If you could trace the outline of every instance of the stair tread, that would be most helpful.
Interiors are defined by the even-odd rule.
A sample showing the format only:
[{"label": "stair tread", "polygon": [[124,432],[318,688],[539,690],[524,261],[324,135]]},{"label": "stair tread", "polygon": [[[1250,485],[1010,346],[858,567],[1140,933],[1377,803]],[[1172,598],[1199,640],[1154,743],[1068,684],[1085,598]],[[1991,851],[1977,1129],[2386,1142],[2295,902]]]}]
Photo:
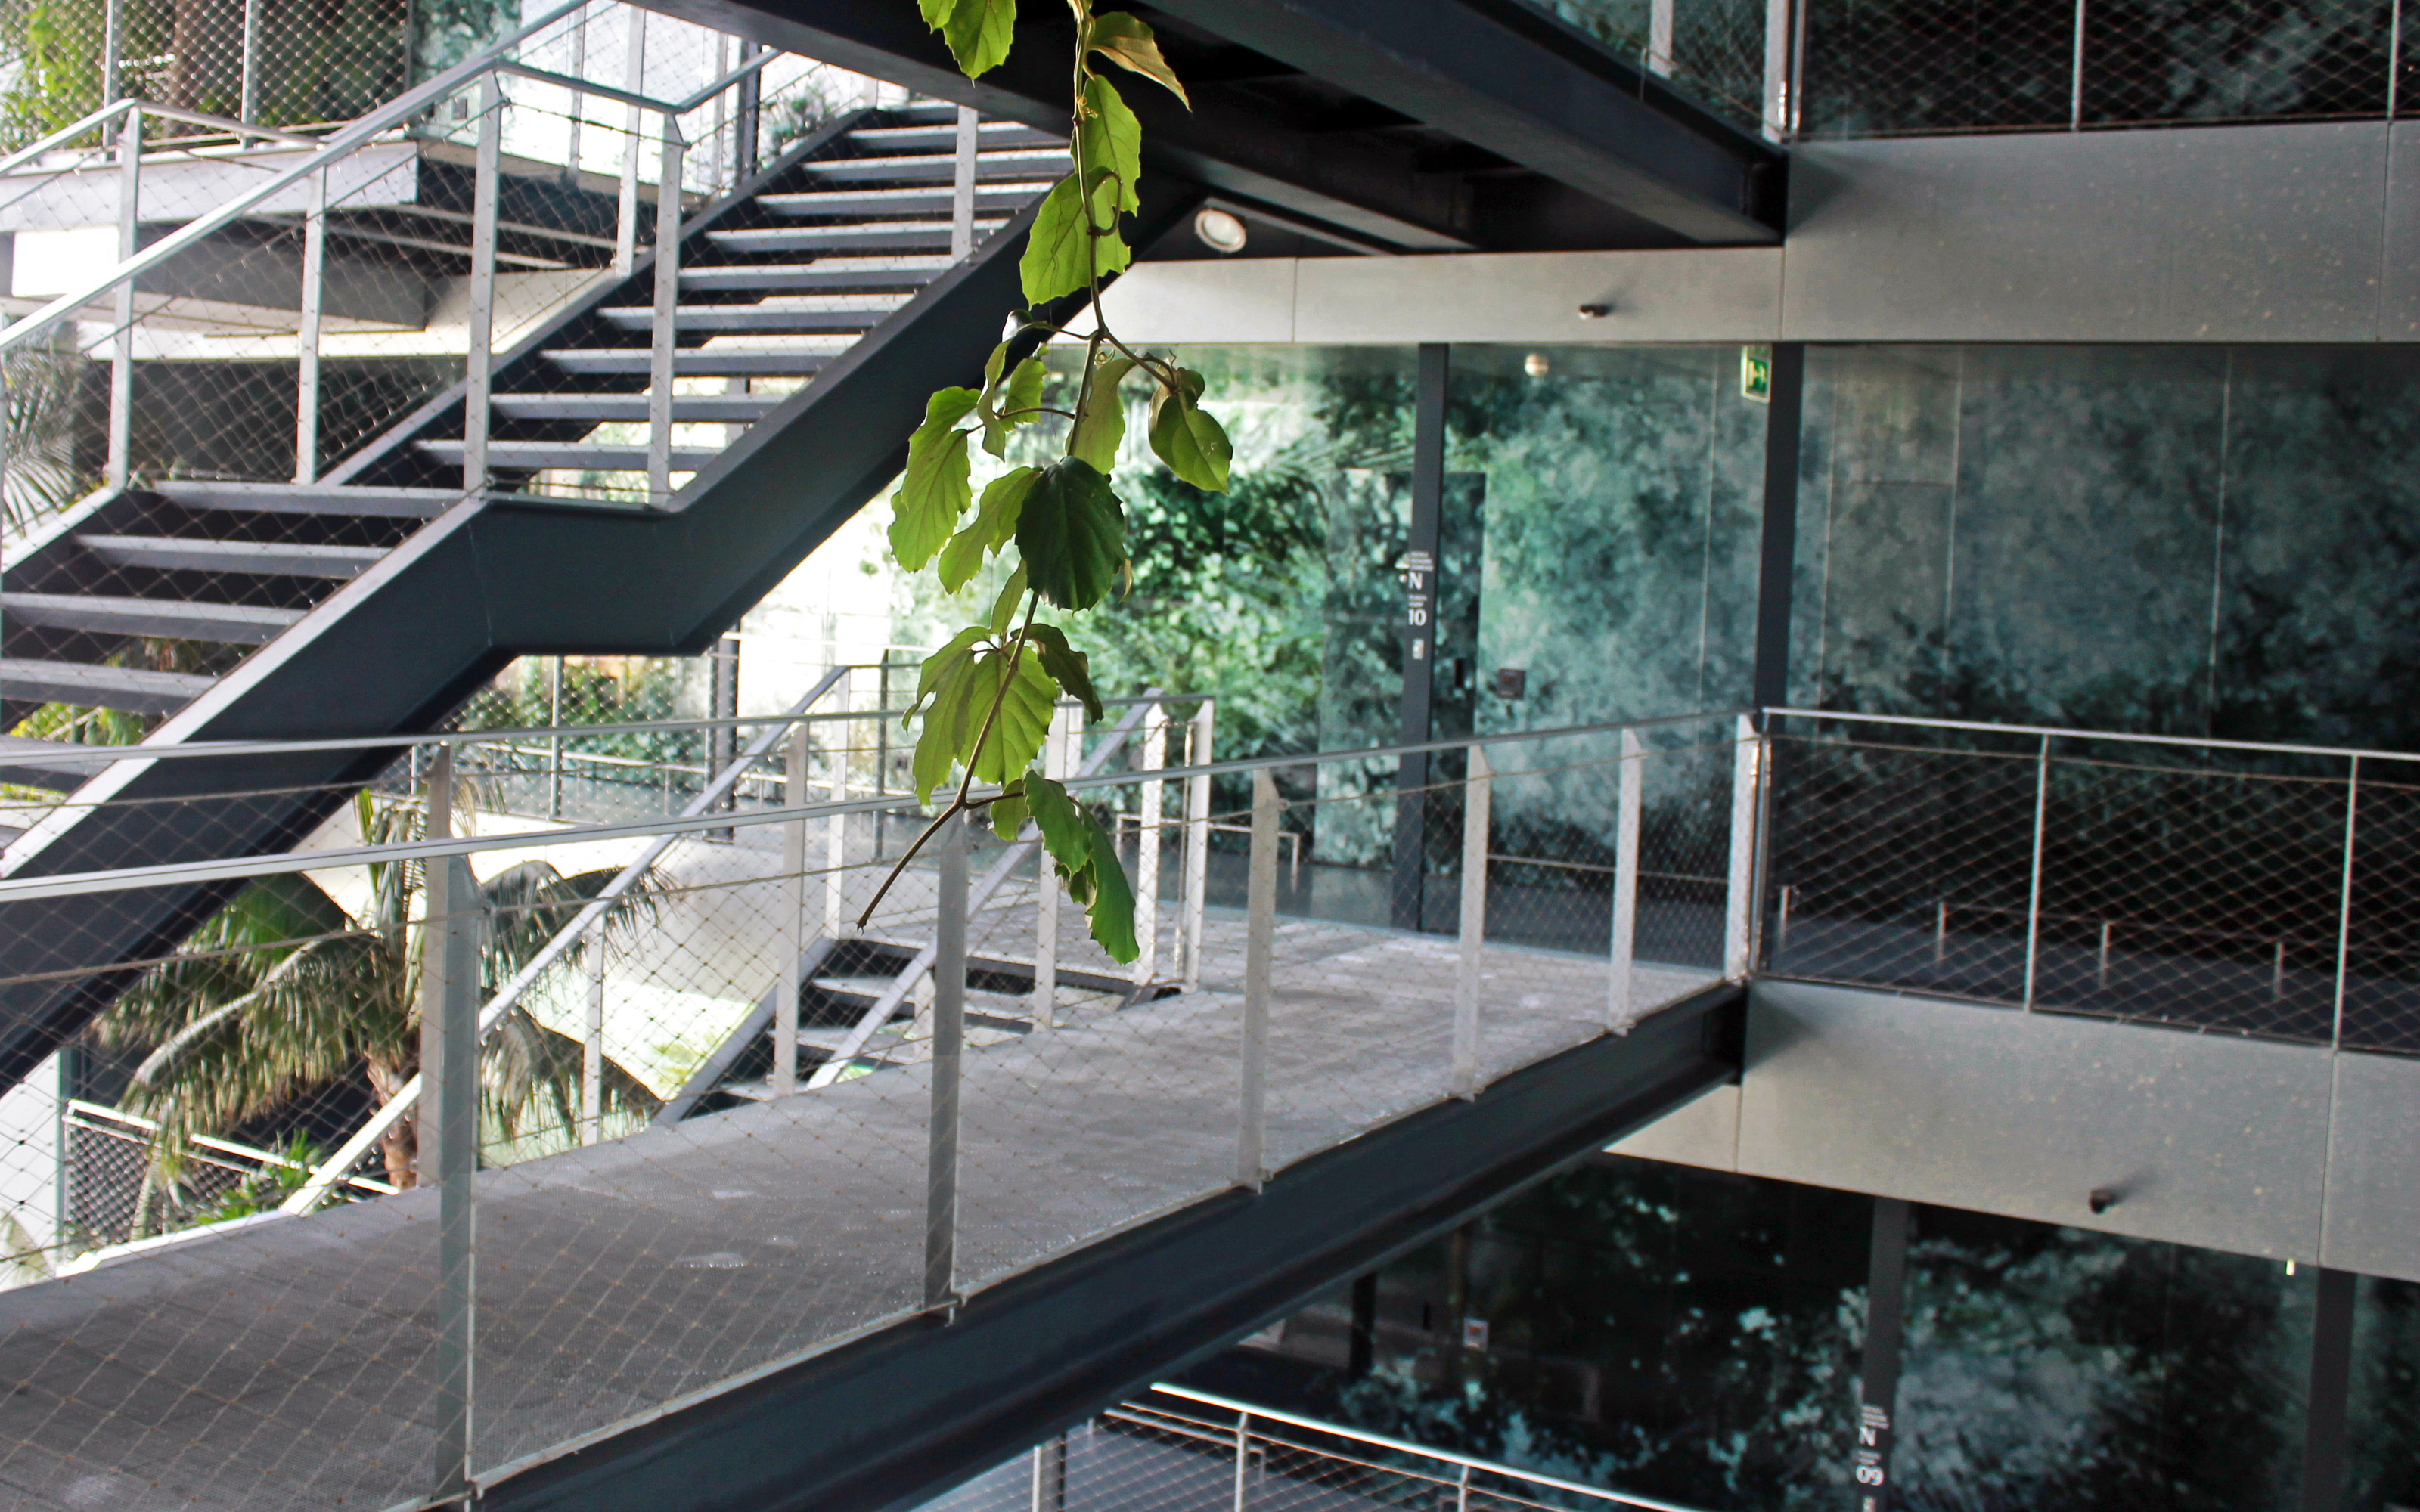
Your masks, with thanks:
[{"label": "stair tread", "polygon": [[[609,471],[644,471],[650,463],[648,447],[643,442],[537,441],[492,440],[489,444],[490,460],[508,467],[545,469],[592,468]],[[721,446],[675,445],[669,450],[670,464],[675,471],[694,471],[721,454]],[[413,443],[424,453],[450,462],[460,462],[466,443],[459,440],[430,439]]]},{"label": "stair tread", "polygon": [[461,490],[392,487],[366,488],[337,486],[173,480],[148,485],[148,491],[186,507],[249,512],[297,513],[383,517],[432,517],[463,498]]},{"label": "stair tread", "polygon": [[[819,160],[799,165],[818,181],[832,183],[880,181],[922,183],[937,180],[954,184],[957,162],[954,151],[902,155]],[[975,165],[975,181],[985,186],[1008,178],[1065,175],[1072,162],[1064,146],[978,151]]]},{"label": "stair tread", "polygon": [[[861,128],[848,132],[851,143],[898,151],[922,147],[929,150],[954,151],[957,126],[954,120],[939,124]],[[1063,146],[1064,139],[1050,132],[1012,121],[983,121],[978,126],[978,143],[985,149],[998,143],[1013,146]]]},{"label": "stair tread", "polygon": [[[676,308],[675,327],[693,332],[753,332],[768,333],[844,333],[866,331],[895,313],[892,308],[825,309],[745,304],[722,306],[685,306]],[[654,324],[654,311],[645,307],[609,307],[598,312],[604,319],[625,330],[647,330]]]},{"label": "stair tread", "polygon": [[[650,397],[644,393],[522,393],[497,395],[492,404],[499,414],[514,419],[645,422],[649,417]],[[672,404],[675,422],[725,422],[752,423],[778,406],[787,396],[779,394],[675,395]]]},{"label": "stair tread", "polygon": [[387,554],[380,548],[259,543],[154,536],[77,534],[75,543],[111,564],[167,570],[182,569],[340,579],[352,578]]},{"label": "stair tread", "polygon": [[[842,215],[865,207],[896,210],[920,208],[944,213],[951,208],[954,193],[947,185],[937,188],[832,189],[759,195],[756,205],[770,213],[792,216]],[[981,185],[974,198],[978,210],[1016,209],[1048,191],[1049,183],[1021,181]]]},{"label": "stair tread", "polygon": [[[839,354],[835,351],[778,347],[752,348],[710,346],[675,352],[674,371],[678,376],[796,376],[816,372]],[[650,371],[652,353],[644,347],[549,350],[543,355],[567,373],[644,375]]]},{"label": "stair tread", "polygon": [[139,713],[170,713],[213,687],[217,679],[201,675],[22,658],[0,659],[0,697],[22,701],[82,703]]},{"label": "stair tread", "polygon": [[112,595],[12,593],[0,593],[0,616],[39,625],[245,642],[264,640],[302,618],[302,610]]},{"label": "stair tread", "polygon": [[[910,222],[762,227],[706,233],[711,241],[736,252],[808,252],[839,247],[863,251],[898,251],[948,250],[953,237],[949,225],[932,222]],[[975,228],[978,237],[986,236],[1006,223],[999,220],[978,220]]]},{"label": "stair tread", "polygon": [[735,264],[686,270],[680,274],[682,288],[704,290],[820,290],[837,294],[911,293],[945,272],[951,260],[945,257],[918,260],[930,266],[862,269],[804,265],[761,265]]}]

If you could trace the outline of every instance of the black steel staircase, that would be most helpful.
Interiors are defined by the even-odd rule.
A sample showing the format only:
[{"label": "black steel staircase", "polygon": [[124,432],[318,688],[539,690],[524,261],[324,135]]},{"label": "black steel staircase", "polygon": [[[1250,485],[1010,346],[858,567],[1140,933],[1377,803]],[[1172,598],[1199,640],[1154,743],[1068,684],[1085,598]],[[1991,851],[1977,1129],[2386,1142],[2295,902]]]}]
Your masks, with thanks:
[{"label": "black steel staircase", "polygon": [[[854,113],[797,145],[735,193],[683,219],[673,373],[685,383],[673,399],[675,496],[639,499],[648,398],[654,256],[592,292],[495,362],[488,476],[465,486],[465,386],[442,393],[307,485],[150,481],[79,508],[8,566],[0,590],[0,716],[11,729],[44,703],[164,717],[150,744],[382,734],[427,730],[515,655],[681,654],[701,650],[896,472],[926,392],[976,372],[1018,299],[1019,217],[1066,165],[1063,144],[1023,125],[984,122],[975,161],[972,252],[952,255],[957,111],[949,105]],[[0,747],[0,778],[76,797],[8,844],[6,873],[30,877],[276,851],[298,842],[391,753],[122,762],[98,775],[69,748],[19,736]],[[116,990],[107,965],[172,945],[223,895],[190,887],[115,897],[0,905],[0,1081],[20,1077]],[[1140,229],[1155,235],[1199,197],[1163,185]],[[591,486],[586,496],[547,497],[566,471]],[[208,795],[284,793],[230,805]]]}]

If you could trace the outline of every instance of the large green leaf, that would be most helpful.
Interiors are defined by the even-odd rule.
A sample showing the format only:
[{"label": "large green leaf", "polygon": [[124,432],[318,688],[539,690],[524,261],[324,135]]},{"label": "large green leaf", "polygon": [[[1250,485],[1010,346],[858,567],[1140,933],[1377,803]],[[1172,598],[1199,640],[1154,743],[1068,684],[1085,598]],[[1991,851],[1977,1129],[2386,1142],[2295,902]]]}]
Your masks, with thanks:
[{"label": "large green leaf", "polygon": [[1106,476],[1113,471],[1125,431],[1125,420],[1120,387],[1123,378],[1136,364],[1131,358],[1112,356],[1095,365],[1090,387],[1081,396],[1066,447],[1069,454],[1083,459]]},{"label": "large green leaf", "polygon": [[971,79],[1002,62],[1011,49],[1016,23],[1016,0],[920,0],[922,13],[928,25],[940,32],[960,69]]},{"label": "large green leaf", "polygon": [[1026,497],[1038,474],[1032,467],[1019,467],[987,484],[974,519],[940,550],[938,570],[944,591],[954,594],[974,577],[987,554],[996,553],[1015,533]]},{"label": "large green leaf", "polygon": [[911,768],[913,788],[920,801],[926,801],[955,767],[970,766],[978,781],[1003,782],[1028,765],[1038,752],[1057,699],[1057,689],[1031,648],[1018,656],[1013,647],[988,642],[988,626],[966,629],[926,661],[917,703],[925,710]]},{"label": "large green leaf", "polygon": [[996,640],[1005,640],[1015,625],[1016,611],[1028,594],[1028,574],[1021,563],[1004,584],[996,598],[989,619],[991,633]]},{"label": "large green leaf", "polygon": [[980,396],[973,389],[945,388],[930,395],[925,421],[910,435],[907,471],[894,499],[894,517],[889,532],[890,543],[903,568],[919,570],[943,547],[971,499],[970,462],[967,448],[967,433],[954,428],[973,409]]},{"label": "large green leaf", "polygon": [[1060,457],[1041,471],[1025,500],[1015,535],[1032,587],[1055,607],[1074,610],[1086,609],[1107,596],[1126,561],[1124,506],[1102,473],[1080,457]]},{"label": "large green leaf", "polygon": [[1037,306],[1070,293],[1090,289],[1095,277],[1124,270],[1131,261],[1131,252],[1116,232],[1118,188],[1106,169],[1088,170],[1094,209],[1088,221],[1075,175],[1063,179],[1046,195],[1038,210],[1019,269],[1027,303]]},{"label": "large green leaf", "polygon": [[1089,718],[1096,722],[1103,717],[1103,707],[1090,674],[1088,655],[1073,649],[1059,627],[1037,624],[1029,627],[1029,640],[1040,655],[1042,667],[1067,696],[1082,701]]},{"label": "large green leaf", "polygon": [[1105,169],[1118,180],[1117,208],[1129,213],[1140,209],[1138,185],[1141,170],[1140,122],[1107,78],[1095,75],[1087,80],[1078,138],[1081,167]]},{"label": "large green leaf", "polygon": [[1140,954],[1134,932],[1134,895],[1118,856],[1114,841],[1089,812],[1071,799],[1062,784],[1030,772],[1021,782],[1024,801],[1052,858],[1055,872],[1074,900],[1086,908],[1093,936],[1113,960],[1128,964]]},{"label": "large green leaf", "polygon": [[1122,67],[1155,80],[1176,94],[1189,107],[1189,100],[1182,85],[1161,54],[1152,30],[1140,19],[1128,13],[1107,13],[1094,17],[1089,38],[1090,48]]},{"label": "large green leaf", "polygon": [[1205,382],[1200,373],[1178,368],[1175,387],[1162,386],[1155,395],[1149,416],[1149,439],[1155,454],[1183,481],[1208,491],[1224,492],[1228,484],[1231,456],[1230,441],[1217,420],[1197,406]]}]

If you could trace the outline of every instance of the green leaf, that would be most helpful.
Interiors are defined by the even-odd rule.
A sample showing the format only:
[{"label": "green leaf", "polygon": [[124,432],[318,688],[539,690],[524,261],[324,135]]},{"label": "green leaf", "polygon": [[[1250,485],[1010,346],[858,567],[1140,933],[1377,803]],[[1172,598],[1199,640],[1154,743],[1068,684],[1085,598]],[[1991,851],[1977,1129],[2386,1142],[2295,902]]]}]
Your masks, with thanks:
[{"label": "green leaf", "polygon": [[920,0],[923,16],[932,29],[941,32],[954,60],[968,77],[974,78],[1003,61],[1011,49],[1016,23],[1016,0]]},{"label": "green leaf", "polygon": [[908,468],[894,500],[894,517],[889,532],[890,544],[902,566],[911,571],[922,568],[949,539],[958,518],[971,501],[970,460],[967,449],[967,433],[954,429],[976,405],[979,395],[971,389],[947,387],[929,397],[926,420],[909,437]]},{"label": "green leaf", "polygon": [[1197,406],[1205,382],[1200,373],[1178,368],[1176,387],[1162,386],[1153,399],[1149,420],[1149,439],[1155,454],[1183,481],[1208,491],[1224,492],[1228,484],[1231,456],[1230,442],[1218,422]]},{"label": "green leaf", "polygon": [[1140,208],[1138,186],[1141,169],[1140,122],[1107,78],[1095,74],[1087,80],[1078,139],[1083,167],[1106,169],[1118,181],[1118,208],[1131,213]]},{"label": "green leaf", "polygon": [[954,767],[970,766],[976,780],[1003,783],[1029,764],[1039,750],[1055,705],[1057,688],[1032,653],[1016,656],[1009,646],[978,643],[989,636],[987,625],[966,629],[926,662],[919,691],[919,705],[930,695],[911,765],[913,788],[920,802],[927,801]]},{"label": "green leaf", "polygon": [[1156,81],[1175,94],[1189,108],[1189,100],[1182,85],[1162,56],[1152,30],[1140,19],[1128,13],[1108,13],[1095,16],[1088,39],[1091,49],[1103,54],[1115,64]]},{"label": "green leaf", "polygon": [[989,815],[994,832],[1001,841],[1014,841],[1027,821],[1028,810],[1021,781],[1008,787],[990,806]]},{"label": "green leaf", "polygon": [[1123,505],[1103,474],[1081,457],[1062,457],[1042,471],[1026,498],[1015,536],[1033,587],[1047,601],[1063,609],[1081,611],[1106,597],[1127,559]]},{"label": "green leaf", "polygon": [[1005,640],[1013,628],[1017,608],[1026,596],[1028,590],[1028,575],[1025,566],[1021,563],[1012,574],[996,598],[990,617],[991,633],[995,639]]},{"label": "green leaf", "polygon": [[975,576],[987,553],[995,553],[1014,535],[1026,497],[1038,474],[1035,469],[1021,466],[987,484],[975,518],[940,551],[938,570],[945,592],[954,594]]},{"label": "green leaf", "polygon": [[1063,179],[1044,197],[1019,266],[1024,292],[1029,305],[1039,305],[1070,293],[1089,289],[1096,276],[1124,270],[1131,261],[1131,252],[1115,231],[1117,186],[1105,169],[1093,169],[1086,175],[1092,185],[1093,214],[1088,222],[1075,176]]},{"label": "green leaf", "polygon": [[995,456],[1003,456],[1006,440],[1016,426],[1033,424],[1040,417],[1037,410],[1041,403],[1047,373],[1039,360],[1028,358],[1012,372],[1003,390],[994,386],[999,397],[988,400],[985,414],[985,449]]},{"label": "green leaf", "polygon": [[1042,668],[1066,695],[1082,701],[1089,719],[1096,722],[1103,718],[1103,707],[1090,675],[1088,656],[1072,648],[1058,626],[1037,624],[1029,628],[1030,642],[1040,655]]},{"label": "green leaf", "polygon": [[1131,358],[1112,356],[1094,366],[1091,386],[1080,401],[1067,444],[1068,454],[1081,458],[1105,475],[1112,471],[1125,433],[1125,416],[1119,390],[1123,378],[1136,365]]},{"label": "green leaf", "polygon": [[1055,872],[1074,899],[1087,908],[1092,935],[1113,959],[1127,964],[1140,954],[1134,933],[1134,895],[1120,861],[1112,837],[1056,782],[1029,772],[1022,782],[1028,809],[1053,860]]}]

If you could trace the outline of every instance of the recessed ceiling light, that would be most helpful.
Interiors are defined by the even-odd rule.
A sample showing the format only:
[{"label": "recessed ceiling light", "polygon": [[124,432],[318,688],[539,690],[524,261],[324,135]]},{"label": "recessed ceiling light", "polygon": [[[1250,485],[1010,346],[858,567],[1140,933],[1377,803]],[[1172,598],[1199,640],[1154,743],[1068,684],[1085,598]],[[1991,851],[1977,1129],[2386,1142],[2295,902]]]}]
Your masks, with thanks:
[{"label": "recessed ceiling light", "polygon": [[1194,223],[1195,233],[1204,244],[1222,255],[1232,255],[1242,250],[1248,241],[1248,231],[1243,222],[1232,213],[1213,208],[1204,208],[1197,213]]}]

